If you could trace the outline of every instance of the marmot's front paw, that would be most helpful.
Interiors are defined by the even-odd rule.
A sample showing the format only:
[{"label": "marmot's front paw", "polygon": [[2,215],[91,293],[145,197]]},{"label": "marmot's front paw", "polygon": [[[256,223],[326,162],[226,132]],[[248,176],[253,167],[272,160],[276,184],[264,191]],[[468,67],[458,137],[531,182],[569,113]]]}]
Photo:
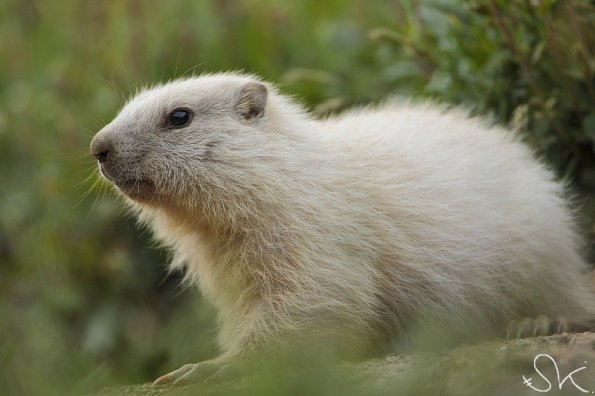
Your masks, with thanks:
[{"label": "marmot's front paw", "polygon": [[213,360],[193,364],[187,364],[178,369],[160,377],[153,382],[153,385],[166,385],[171,384],[176,385],[185,385],[198,382],[207,378],[228,377],[234,370],[234,365],[228,362]]}]

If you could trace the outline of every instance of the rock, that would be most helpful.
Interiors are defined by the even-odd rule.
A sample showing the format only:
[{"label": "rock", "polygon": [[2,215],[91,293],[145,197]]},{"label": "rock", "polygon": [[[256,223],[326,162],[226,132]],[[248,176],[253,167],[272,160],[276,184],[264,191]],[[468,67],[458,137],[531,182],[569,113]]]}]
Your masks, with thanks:
[{"label": "rock", "polygon": [[287,365],[276,370],[265,370],[266,374],[262,373],[225,382],[212,383],[208,382],[179,388],[166,386],[154,387],[150,385],[125,386],[106,389],[95,396],[178,395],[278,395],[293,394],[316,395],[336,394],[345,395],[486,395],[537,395],[541,393],[577,395],[595,392],[595,333],[565,334],[505,341],[501,340],[475,345],[464,345],[443,353],[423,353],[407,355],[392,355],[385,358],[358,363],[344,364],[326,371],[320,368],[296,370]]}]

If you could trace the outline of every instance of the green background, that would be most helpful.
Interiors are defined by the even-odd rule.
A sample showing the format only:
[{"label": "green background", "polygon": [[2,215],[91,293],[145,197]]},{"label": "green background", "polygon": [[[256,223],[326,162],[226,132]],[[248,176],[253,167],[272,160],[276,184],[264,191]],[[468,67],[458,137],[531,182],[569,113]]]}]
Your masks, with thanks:
[{"label": "green background", "polygon": [[518,130],[576,194],[580,220],[591,247],[595,238],[595,11],[591,1],[414,1],[338,0],[272,1],[262,0],[78,1],[4,0],[0,2],[0,395],[83,393],[113,384],[146,382],[185,363],[203,360],[216,355],[214,312],[195,290],[182,288],[179,275],[166,273],[168,254],[151,242],[149,232],[136,226],[111,188],[98,180],[95,163],[87,149],[92,136],[115,115],[128,98],[145,85],[209,71],[238,70],[260,74],[308,106],[316,115],[325,115],[355,105],[373,103],[393,95],[431,98],[436,101],[462,105]]}]

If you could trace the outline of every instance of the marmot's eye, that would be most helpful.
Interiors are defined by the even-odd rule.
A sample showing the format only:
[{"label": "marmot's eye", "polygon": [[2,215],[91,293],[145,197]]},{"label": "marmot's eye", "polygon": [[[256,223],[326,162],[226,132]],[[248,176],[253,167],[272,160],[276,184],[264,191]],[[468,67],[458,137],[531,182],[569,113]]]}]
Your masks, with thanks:
[{"label": "marmot's eye", "polygon": [[168,125],[172,127],[182,127],[189,123],[192,116],[192,112],[188,109],[184,108],[176,108],[169,114],[168,119]]}]

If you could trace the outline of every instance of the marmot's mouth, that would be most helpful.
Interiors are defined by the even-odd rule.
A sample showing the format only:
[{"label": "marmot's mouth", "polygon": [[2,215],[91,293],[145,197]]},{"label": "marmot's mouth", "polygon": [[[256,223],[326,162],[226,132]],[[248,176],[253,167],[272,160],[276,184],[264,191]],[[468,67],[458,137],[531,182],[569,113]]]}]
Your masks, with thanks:
[{"label": "marmot's mouth", "polygon": [[128,179],[122,180],[114,181],[115,185],[124,193],[131,198],[140,201],[149,201],[156,198],[156,189],[155,185],[151,180],[145,179]]}]

